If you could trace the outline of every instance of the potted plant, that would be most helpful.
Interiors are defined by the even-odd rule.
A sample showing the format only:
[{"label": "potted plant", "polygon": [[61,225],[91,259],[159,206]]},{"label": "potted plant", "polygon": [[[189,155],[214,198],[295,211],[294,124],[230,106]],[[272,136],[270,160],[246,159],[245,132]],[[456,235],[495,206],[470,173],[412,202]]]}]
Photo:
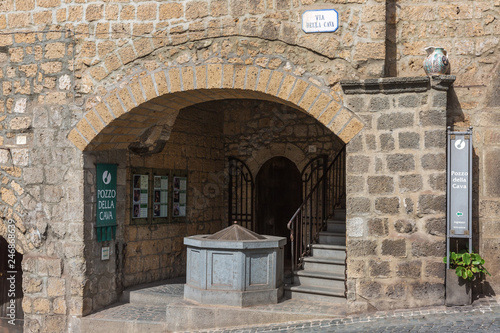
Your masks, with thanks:
[{"label": "potted plant", "polygon": [[[447,270],[446,275],[446,306],[469,305],[472,303],[472,281],[478,278],[482,278],[486,274],[491,275],[484,266],[485,261],[478,253],[470,253],[467,251],[463,250],[457,253],[450,251],[450,269]],[[444,263],[447,263],[447,257],[443,258]]]}]

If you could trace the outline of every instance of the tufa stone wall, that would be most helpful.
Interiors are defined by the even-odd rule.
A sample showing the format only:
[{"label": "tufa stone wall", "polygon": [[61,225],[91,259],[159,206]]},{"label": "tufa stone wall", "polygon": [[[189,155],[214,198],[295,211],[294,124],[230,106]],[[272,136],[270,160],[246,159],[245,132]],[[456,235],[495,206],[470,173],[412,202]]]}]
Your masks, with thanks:
[{"label": "tufa stone wall", "polygon": [[474,204],[473,209],[474,251],[479,252],[486,260],[486,267],[494,272],[483,284],[483,293],[494,294],[494,290],[500,288],[499,243],[500,232],[496,226],[500,203],[500,177],[497,166],[500,159],[498,129],[500,125],[497,115],[500,110],[500,101],[498,97],[500,77],[500,0],[484,0],[482,1],[444,1],[432,2],[398,1],[398,7],[394,6],[395,20],[393,35],[397,44],[394,55],[398,60],[396,66],[398,76],[406,76],[421,75],[422,49],[426,46],[443,46],[447,50],[451,66],[451,73],[457,77],[450,93],[447,124],[457,130],[464,130],[473,126],[474,164]]},{"label": "tufa stone wall", "polygon": [[[354,238],[362,243],[349,243],[352,251],[376,244],[370,258],[382,258],[380,273],[369,271],[349,285],[351,300],[355,291],[371,300],[381,295],[379,307],[406,304],[396,299],[402,295],[389,292],[385,271],[397,277],[399,264],[417,262],[414,268],[428,284],[421,288],[412,280],[403,285],[404,294],[429,290],[442,279],[428,272],[427,262],[413,253],[415,244],[443,238],[438,231],[427,232],[427,213],[416,221],[417,231],[403,223],[404,201],[410,198],[419,210],[420,198],[413,191],[429,190],[428,196],[439,196],[441,178],[416,169],[435,161],[430,158],[423,164],[424,153],[410,153],[417,136],[404,127],[397,130],[397,137],[388,129],[377,129],[379,116],[387,118],[381,122],[403,126],[410,118],[396,119],[388,115],[366,112],[372,107],[386,107],[386,96],[395,96],[396,104],[389,100],[389,111],[407,110],[396,94],[413,94],[403,91],[373,95],[362,93],[362,109],[350,108],[363,113],[363,122],[343,106],[339,79],[377,78],[384,73],[390,76],[422,76],[423,46],[441,45],[447,48],[456,82],[448,95],[447,124],[461,130],[474,125],[476,182],[474,206],[477,250],[492,264],[487,266],[494,275],[484,286],[491,295],[500,284],[497,217],[500,210],[498,162],[500,155],[498,135],[500,103],[498,97],[500,2],[496,0],[418,1],[343,0],[329,1],[303,0],[281,1],[257,0],[239,1],[227,0],[160,2],[85,3],[55,0],[1,0],[0,5],[0,123],[0,172],[2,184],[0,191],[2,218],[14,218],[17,226],[18,251],[24,254],[26,331],[64,331],[72,317],[82,314],[84,286],[95,291],[85,279],[85,270],[94,268],[84,260],[84,183],[91,187],[92,176],[83,171],[82,151],[101,130],[124,131],[117,124],[133,116],[142,127],[132,126],[128,138],[122,144],[131,142],[158,119],[158,113],[136,110],[120,119],[120,115],[157,96],[172,92],[168,75],[173,68],[179,71],[173,82],[178,85],[175,92],[199,88],[198,77],[185,81],[200,66],[221,84],[201,87],[215,90],[208,94],[172,95],[164,101],[167,106],[177,105],[160,116],[171,127],[179,109],[200,101],[229,98],[268,98],[277,86],[300,90],[305,83],[308,92],[297,100],[280,98],[278,90],[273,100],[311,113],[347,142],[364,126],[369,127],[352,146],[364,148],[352,156],[368,155],[370,177],[355,173],[349,180],[364,179],[362,194],[353,193],[356,200],[368,199],[371,213],[388,219],[388,235],[366,234],[368,213],[360,213],[363,236]],[[300,29],[300,15],[306,9],[336,8],[340,14],[340,30],[330,34],[305,34]],[[408,260],[384,253],[383,238],[400,245],[403,238]],[[248,89],[248,78],[262,80],[261,94],[241,93],[238,89]],[[388,169],[389,160],[410,169],[382,175],[378,168]],[[426,134],[418,131],[419,148],[425,148],[429,156],[439,154],[426,147]],[[113,151],[102,159],[126,165]],[[427,107],[432,108],[434,90],[427,90]],[[415,171],[405,164],[407,155],[413,155]],[[395,196],[403,198],[394,216],[388,209],[396,207]],[[112,286],[112,269],[101,289]],[[373,289],[367,288],[367,274],[373,274]],[[237,78],[242,69],[245,74],[244,87]],[[326,103],[335,103],[331,112],[324,112]],[[415,298],[408,306],[422,304],[423,300]],[[0,222],[0,235],[6,235],[5,225]],[[437,264],[438,255],[425,258]],[[112,146],[103,146],[104,150],[127,148]],[[384,152],[394,145],[398,153]],[[71,34],[59,32],[65,29],[72,30]],[[442,294],[437,286],[434,295]],[[166,80],[156,81],[163,74]]]},{"label": "tufa stone wall", "polygon": [[428,78],[384,79],[343,83],[347,105],[363,118],[366,126],[347,146],[346,177],[347,191],[347,297],[354,309],[364,303],[376,309],[391,309],[444,304],[444,291],[445,265],[441,262],[446,252],[446,120],[447,90],[454,77],[436,77],[430,83]]},{"label": "tufa stone wall", "polygon": [[[75,120],[82,116],[82,111],[74,102],[73,52],[74,48],[71,34],[59,32],[13,34],[5,33],[4,26],[0,38],[0,178],[2,182],[0,193],[0,208],[1,214],[0,235],[5,238],[7,233],[4,223],[9,219],[16,220],[16,248],[23,255],[23,309],[25,316],[26,331],[54,332],[67,330],[68,317],[81,315],[85,267],[83,248],[83,198],[81,153],[66,138],[70,128],[75,125]],[[7,2],[2,2],[0,6],[4,11]],[[0,17],[0,26],[5,15]]]},{"label": "tufa stone wall", "polygon": [[[315,119],[300,111],[281,104],[259,101],[236,100],[221,102],[224,113],[224,122],[225,148],[226,156],[234,156],[247,163],[255,178],[262,165],[269,159],[275,156],[284,156],[294,162],[300,171],[312,158],[322,154],[333,155],[342,148],[343,142],[329,130]],[[313,145],[317,148],[316,152],[309,152],[309,145]]]},{"label": "tufa stone wall", "polygon": [[[255,55],[259,52],[257,40],[231,39],[193,43],[190,50],[184,52],[171,63],[161,61],[169,58],[169,52],[177,52],[177,49],[167,48],[160,50],[153,56],[146,57],[147,61],[127,66],[122,73],[110,77],[112,84],[103,89],[99,97],[87,100],[85,118],[81,119],[68,138],[81,149],[125,149],[146,128],[160,121],[171,126],[180,108],[212,100],[246,98],[271,100],[297,108],[312,115],[347,143],[363,126],[358,117],[343,107],[339,93],[305,71],[300,65],[296,65],[280,55],[266,55],[264,64],[254,65]],[[292,59],[298,58],[297,52],[290,48],[283,48],[284,44],[276,43],[270,51],[279,53],[289,52]],[[243,63],[233,64],[234,52],[241,53]],[[207,48],[205,56],[198,58],[199,49]],[[115,138],[111,133],[122,134]]]},{"label": "tufa stone wall", "polygon": [[[207,108],[202,105],[181,110],[166,145],[160,153],[140,156],[125,150],[94,152],[85,154],[85,206],[87,283],[85,287],[84,304],[84,315],[117,301],[122,290],[126,287],[185,275],[186,258],[183,237],[199,234],[210,234],[220,230],[223,223],[223,207],[222,196],[224,157],[222,134],[222,126],[223,114],[214,109]],[[187,221],[167,223],[136,224],[131,221],[131,189],[132,176],[131,169],[135,167],[187,170],[188,174]],[[116,240],[107,242],[98,243],[95,229],[96,207],[96,198],[95,163],[118,163],[117,204],[117,227]],[[109,246],[111,250],[110,261],[101,261],[100,256],[102,246]]]},{"label": "tufa stone wall", "polygon": [[[219,110],[201,104],[181,110],[172,131],[169,139],[162,152],[142,158],[136,155],[130,155],[130,167],[139,167],[177,169],[188,171],[187,208],[187,221],[153,225],[135,225],[130,222],[130,206],[126,208],[125,231],[125,239],[127,246],[125,253],[124,274],[124,286],[128,286],[163,279],[176,277],[185,275],[186,263],[186,252],[183,243],[183,237],[199,234],[210,234],[220,230],[225,223],[223,219],[223,191],[224,149],[222,137],[223,115]],[[130,186],[132,176],[130,173],[128,181]],[[132,196],[128,194],[127,199]]]},{"label": "tufa stone wall", "polygon": [[[123,253],[126,247],[126,243],[123,236],[124,232],[124,222],[128,208],[126,195],[127,189],[128,152],[124,150],[115,150],[113,151],[94,152],[84,154],[84,224],[85,236],[84,240],[85,248],[85,283],[83,293],[83,315],[89,314],[110,304],[117,301],[123,288]],[[115,240],[103,242],[97,242],[96,225],[97,192],[96,163],[104,163],[117,164],[117,182],[116,215],[117,227]],[[101,261],[101,248],[105,246],[110,248],[110,259],[106,261]]]}]

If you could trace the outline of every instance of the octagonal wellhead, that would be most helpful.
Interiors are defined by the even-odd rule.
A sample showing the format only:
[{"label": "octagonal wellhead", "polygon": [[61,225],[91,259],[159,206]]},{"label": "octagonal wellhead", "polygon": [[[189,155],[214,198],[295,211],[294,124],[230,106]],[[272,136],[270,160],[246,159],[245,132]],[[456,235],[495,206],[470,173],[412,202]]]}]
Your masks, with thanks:
[{"label": "octagonal wellhead", "polygon": [[184,243],[187,247],[187,266],[186,281],[183,298],[205,304],[213,304],[243,307],[256,305],[277,303],[283,294],[284,256],[284,247],[286,243],[286,238],[280,237],[259,235],[241,226],[235,224],[212,235],[198,235],[184,238]]}]

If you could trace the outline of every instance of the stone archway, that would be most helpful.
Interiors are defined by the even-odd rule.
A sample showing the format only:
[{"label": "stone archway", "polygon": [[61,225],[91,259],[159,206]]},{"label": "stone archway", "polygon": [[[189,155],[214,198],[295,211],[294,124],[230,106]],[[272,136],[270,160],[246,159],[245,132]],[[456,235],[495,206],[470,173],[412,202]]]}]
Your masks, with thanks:
[{"label": "stone archway", "polygon": [[[158,171],[185,169],[193,185],[187,201],[197,205],[212,189],[218,200],[223,198],[218,184],[203,183],[224,173],[224,164],[219,161],[221,154],[213,158],[209,167],[204,163],[179,161],[178,157],[187,158],[180,153],[175,158],[154,158],[163,154],[174,153],[180,145],[187,145],[179,135],[178,127],[191,130],[195,127],[187,123],[196,118],[197,128],[208,129],[207,122],[216,121],[221,114],[219,109],[205,110],[201,107],[205,102],[235,99],[275,102],[302,112],[344,142],[349,142],[363,127],[362,121],[342,104],[338,96],[334,96],[327,86],[320,86],[305,78],[280,69],[269,69],[251,65],[241,65],[204,63],[204,64],[163,67],[133,75],[115,84],[116,89],[109,92],[99,99],[99,103],[89,108],[69,134],[68,139],[84,153],[85,171],[90,179],[96,176],[93,163],[113,163],[118,165],[118,173],[123,174],[120,192],[126,193],[133,169],[143,166],[150,175]],[[197,218],[185,231],[169,234],[173,227],[169,224],[154,224],[149,231],[149,224],[142,225],[130,222],[127,198],[126,194],[117,204],[126,207],[120,218],[124,223],[117,228],[117,239],[108,245],[116,250],[111,260],[124,263],[119,270],[107,275],[89,274],[89,285],[84,297],[92,305],[85,308],[83,313],[89,313],[113,302],[122,288],[163,278],[179,276],[182,266],[182,236],[199,232],[201,225],[208,233],[218,228],[222,218],[220,207],[210,206],[216,213],[216,219],[206,218],[203,208],[192,207]],[[88,233],[85,242],[92,242],[86,254],[87,266],[113,270],[111,262],[101,261],[98,255],[100,245],[93,242],[93,235]],[[157,238],[168,239],[172,257],[166,254],[159,259],[161,250]],[[96,284],[111,285],[106,294],[94,292],[91,286]],[[282,155],[278,150],[295,150],[288,145],[275,147],[271,154]],[[85,204],[89,217],[87,221],[93,222],[91,208],[93,204],[90,200]],[[204,139],[189,143],[195,150],[207,148],[196,145]],[[91,181],[86,186],[92,193],[95,181]],[[175,256],[178,261],[163,265]],[[201,133],[190,132],[191,138]],[[205,116],[200,116],[200,111],[206,111]],[[159,142],[163,142],[167,145],[158,147]],[[151,239],[154,230],[156,239]],[[125,154],[115,154],[117,150]],[[207,203],[202,200],[201,206]],[[214,133],[206,133],[207,137]]]},{"label": "stone archway", "polygon": [[149,141],[156,141],[161,135],[166,136],[173,125],[180,109],[206,101],[228,99],[254,99],[278,102],[293,107],[311,115],[347,144],[364,126],[361,120],[324,89],[290,73],[253,66],[225,64],[202,64],[204,65],[164,68],[134,76],[129,80],[120,83],[121,89],[113,91],[103,97],[101,102],[88,111],[68,135],[69,140],[82,151],[117,149],[125,149],[151,126],[161,126],[163,131],[151,131],[157,135]]},{"label": "stone archway", "polygon": [[285,157],[290,160],[296,164],[300,171],[308,162],[307,157],[303,150],[299,148],[299,147],[292,143],[278,143],[267,148],[263,148],[255,152],[249,159],[245,161],[252,173],[252,174],[256,175],[259,171],[262,166],[271,158],[275,156],[281,156]]}]

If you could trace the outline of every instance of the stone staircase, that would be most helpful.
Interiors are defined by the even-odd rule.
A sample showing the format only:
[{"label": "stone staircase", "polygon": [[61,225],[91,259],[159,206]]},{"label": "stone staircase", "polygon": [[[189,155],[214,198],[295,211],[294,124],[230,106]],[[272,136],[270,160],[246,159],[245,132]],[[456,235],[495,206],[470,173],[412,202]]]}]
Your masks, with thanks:
[{"label": "stone staircase", "polygon": [[346,303],[345,293],[346,244],[346,215],[345,210],[336,210],[334,218],[327,221],[327,231],[320,232],[318,244],[312,244],[312,255],[307,257],[303,258],[303,270],[295,271],[293,277],[293,284],[287,284],[285,287],[285,295],[290,298],[322,301],[326,301],[334,303]]}]

